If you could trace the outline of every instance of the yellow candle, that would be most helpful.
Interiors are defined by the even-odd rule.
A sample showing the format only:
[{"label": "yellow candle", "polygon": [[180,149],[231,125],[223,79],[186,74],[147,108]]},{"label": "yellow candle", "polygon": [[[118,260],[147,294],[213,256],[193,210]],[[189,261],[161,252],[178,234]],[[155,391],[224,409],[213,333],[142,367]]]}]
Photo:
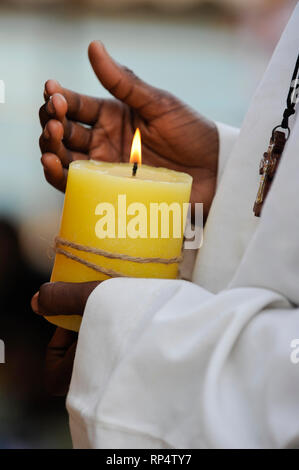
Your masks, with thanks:
[{"label": "yellow candle", "polygon": [[[189,201],[192,182],[192,178],[187,174],[162,168],[156,168],[143,165],[139,167],[136,176],[132,176],[132,164],[124,163],[104,163],[104,162],[88,161],[75,161],[70,165],[59,237],[74,243],[107,251],[113,253],[145,258],[151,257],[166,258],[179,257],[181,250],[186,211],[186,206]],[[141,263],[119,259],[111,259],[91,253],[84,252],[68,247],[61,247],[85,260],[131,277],[160,278],[177,278],[178,264]],[[107,279],[107,276],[73,260],[57,253],[52,274],[51,281],[82,282]],[[165,228],[162,222],[163,205],[169,208],[181,208],[181,232],[174,237],[174,217],[171,209],[169,212],[169,236],[164,238],[162,232]],[[78,332],[81,321],[79,316],[58,316],[46,318],[56,325]],[[107,216],[109,207],[115,211],[115,224],[109,226],[112,237],[100,238],[102,232],[108,229],[108,225],[103,226],[103,218]],[[141,206],[146,209],[146,223],[136,225],[136,214],[140,218],[145,210],[140,211]],[[159,223],[157,227],[152,217],[157,215],[158,208]]]}]

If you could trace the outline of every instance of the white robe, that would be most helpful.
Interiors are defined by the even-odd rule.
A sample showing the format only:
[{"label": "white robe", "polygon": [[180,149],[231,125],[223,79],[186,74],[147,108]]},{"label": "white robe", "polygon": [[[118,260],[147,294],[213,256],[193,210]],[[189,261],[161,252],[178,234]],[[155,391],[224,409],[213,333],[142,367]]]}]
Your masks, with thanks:
[{"label": "white robe", "polygon": [[299,447],[299,364],[290,343],[299,336],[299,111],[291,120],[291,136],[286,146],[277,174],[260,219],[254,217],[252,209],[259,182],[258,167],[262,154],[267,148],[272,127],[280,122],[293,70],[299,50],[299,9],[297,5],[253,99],[240,132],[218,124],[220,139],[219,184],[206,226],[203,247],[198,254],[192,282],[176,280],[114,279],[103,282],[91,295],[87,303],[80,332],[72,380],[67,400],[73,442],[75,448],[266,448]]}]

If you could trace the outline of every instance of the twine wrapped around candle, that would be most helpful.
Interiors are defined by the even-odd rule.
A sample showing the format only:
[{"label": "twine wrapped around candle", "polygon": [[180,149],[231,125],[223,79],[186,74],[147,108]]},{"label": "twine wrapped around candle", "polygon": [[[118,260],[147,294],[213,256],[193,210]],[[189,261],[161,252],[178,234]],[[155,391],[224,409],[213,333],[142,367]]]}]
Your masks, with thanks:
[{"label": "twine wrapped around candle", "polygon": [[139,263],[150,263],[171,264],[175,264],[182,261],[182,256],[170,258],[148,257],[134,257],[129,255],[114,253],[104,250],[83,245],[64,239],[56,236],[54,249],[57,254],[60,254],[72,260],[82,264],[94,270],[110,277],[131,277],[131,276],[109,269],[88,261],[60,247],[63,246],[68,247],[78,251],[90,253],[112,259],[119,259]]}]

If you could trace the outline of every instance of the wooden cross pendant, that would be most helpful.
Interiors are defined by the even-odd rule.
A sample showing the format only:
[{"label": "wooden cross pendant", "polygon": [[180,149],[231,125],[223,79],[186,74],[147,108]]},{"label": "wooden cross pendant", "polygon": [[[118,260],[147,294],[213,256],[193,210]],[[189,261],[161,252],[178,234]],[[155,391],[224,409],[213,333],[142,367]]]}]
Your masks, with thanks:
[{"label": "wooden cross pendant", "polygon": [[286,141],[286,134],[283,132],[275,130],[272,135],[269,144],[268,150],[263,155],[263,157],[260,163],[259,172],[261,176],[258,192],[256,198],[253,209],[254,214],[258,217],[260,216],[262,207],[268,193],[280,160]]}]

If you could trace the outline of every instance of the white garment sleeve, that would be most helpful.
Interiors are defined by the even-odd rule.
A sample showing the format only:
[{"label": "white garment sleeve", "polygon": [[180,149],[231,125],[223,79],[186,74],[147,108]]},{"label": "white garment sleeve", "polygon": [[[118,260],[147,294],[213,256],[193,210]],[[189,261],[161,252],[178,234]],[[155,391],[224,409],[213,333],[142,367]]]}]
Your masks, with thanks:
[{"label": "white garment sleeve", "polygon": [[[215,122],[217,129],[219,141],[218,167],[217,176],[217,188],[221,180],[223,173],[230,155],[240,133],[240,129],[219,122]],[[185,248],[184,252],[183,261],[180,266],[180,270],[181,278],[188,280],[192,280],[192,278],[198,250],[186,250]]]},{"label": "white garment sleeve", "polygon": [[219,184],[227,162],[235,144],[240,133],[240,129],[231,126],[220,122],[214,122],[217,128],[219,140],[218,170],[217,184]]}]

